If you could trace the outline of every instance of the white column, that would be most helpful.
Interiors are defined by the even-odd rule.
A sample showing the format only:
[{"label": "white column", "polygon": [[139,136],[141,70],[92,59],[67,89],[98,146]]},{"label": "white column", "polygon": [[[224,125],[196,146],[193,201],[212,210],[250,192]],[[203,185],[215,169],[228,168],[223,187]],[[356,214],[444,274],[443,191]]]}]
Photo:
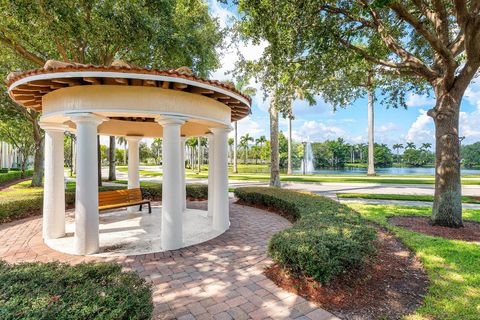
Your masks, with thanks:
[{"label": "white column", "polygon": [[77,162],[76,185],[75,224],[74,247],[74,253],[82,255],[96,253],[99,249],[99,225],[98,202],[98,187],[97,144],[97,129],[99,124],[105,120],[104,118],[91,113],[78,113],[71,116],[71,120],[76,124],[77,144]]},{"label": "white column", "polygon": [[45,167],[43,213],[43,240],[60,238],[65,235],[65,201],[64,178],[64,132],[68,127],[62,124],[41,122],[40,127],[45,130]]},{"label": "white column", "polygon": [[[128,144],[128,189],[140,188],[139,171],[139,143],[142,137],[138,136],[127,136],[126,140]],[[139,206],[133,206],[127,208],[127,212],[133,213],[139,211]]]},{"label": "white column", "polygon": [[162,248],[165,250],[174,250],[183,247],[183,227],[182,223],[183,209],[183,203],[182,199],[183,193],[181,189],[182,182],[181,155],[180,144],[181,127],[186,119],[179,117],[166,117],[157,120],[159,124],[163,127],[163,147],[162,151],[163,167],[162,202],[162,215],[161,234]]},{"label": "white column", "polygon": [[213,216],[214,204],[214,166],[215,168],[214,161],[214,137],[213,133],[209,133],[208,135],[207,133],[208,145],[208,216]]},{"label": "white column", "polygon": [[181,162],[181,167],[182,183],[181,187],[182,193],[182,201],[183,199],[182,206],[182,211],[186,211],[186,186],[185,167],[185,143],[186,139],[185,137],[181,137],[180,142]]},{"label": "white column", "polygon": [[228,134],[230,130],[229,128],[212,128],[211,131],[214,135],[214,162],[213,191],[215,195],[213,201],[213,227],[218,230],[225,231],[229,228],[230,223],[229,218],[228,180]]}]

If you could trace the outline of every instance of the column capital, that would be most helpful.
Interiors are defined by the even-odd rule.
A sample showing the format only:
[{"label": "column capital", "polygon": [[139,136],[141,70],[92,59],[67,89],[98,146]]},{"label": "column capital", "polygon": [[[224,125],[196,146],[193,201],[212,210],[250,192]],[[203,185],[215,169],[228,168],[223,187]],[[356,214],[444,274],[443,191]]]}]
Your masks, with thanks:
[{"label": "column capital", "polygon": [[125,140],[130,143],[131,142],[138,142],[144,137],[142,136],[125,136]]},{"label": "column capital", "polygon": [[40,120],[39,124],[42,129],[46,131],[59,131],[64,132],[69,130],[69,127],[66,125],[62,123],[57,123],[41,121]]},{"label": "column capital", "polygon": [[102,122],[110,120],[106,117],[102,116],[89,112],[69,112],[65,115],[70,117],[70,120],[76,124],[79,123],[89,122],[94,123],[97,125],[101,124]]},{"label": "column capital", "polygon": [[173,116],[168,115],[170,116],[162,116],[156,119],[156,122],[160,124],[161,126],[174,125],[183,125],[188,119],[188,118],[180,116]]},{"label": "column capital", "polygon": [[211,133],[216,134],[226,133],[228,134],[231,130],[232,132],[232,127],[230,126],[226,126],[224,127],[214,127],[210,128]]}]

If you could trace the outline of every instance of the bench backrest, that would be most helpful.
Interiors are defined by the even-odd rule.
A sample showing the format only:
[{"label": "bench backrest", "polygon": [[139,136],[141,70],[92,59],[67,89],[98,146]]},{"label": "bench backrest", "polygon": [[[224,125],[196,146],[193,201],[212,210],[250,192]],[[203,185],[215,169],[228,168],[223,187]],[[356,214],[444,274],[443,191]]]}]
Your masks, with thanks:
[{"label": "bench backrest", "polygon": [[99,192],[99,206],[111,205],[114,204],[127,203],[134,202],[142,200],[142,194],[140,188],[136,188],[134,189],[127,189],[121,190],[107,191]]}]

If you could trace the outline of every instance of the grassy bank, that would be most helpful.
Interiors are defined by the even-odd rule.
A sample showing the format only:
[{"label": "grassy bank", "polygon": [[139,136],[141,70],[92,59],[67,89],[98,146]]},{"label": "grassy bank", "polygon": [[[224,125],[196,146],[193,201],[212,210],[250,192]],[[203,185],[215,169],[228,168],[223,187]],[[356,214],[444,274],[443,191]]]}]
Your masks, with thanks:
[{"label": "grassy bank", "polygon": [[[340,199],[364,199],[387,200],[392,200],[415,201],[424,201],[433,202],[434,197],[431,195],[413,195],[391,194],[376,194],[354,193],[337,193],[337,197]],[[476,197],[466,196],[462,196],[462,202],[465,203],[480,204],[480,196]]]},{"label": "grassy bank", "polygon": [[[421,260],[431,281],[430,287],[423,306],[417,309],[415,313],[405,318],[411,320],[416,319],[475,320],[479,319],[480,309],[480,271],[479,267],[480,261],[480,246],[476,244],[462,241],[450,240],[438,237],[429,236],[414,232],[398,227],[393,226],[388,223],[388,216],[428,216],[432,213],[430,208],[374,205],[360,205],[352,204],[348,206],[359,212],[365,218],[375,222],[391,231],[405,243]],[[480,222],[480,210],[464,210],[464,219]]]}]

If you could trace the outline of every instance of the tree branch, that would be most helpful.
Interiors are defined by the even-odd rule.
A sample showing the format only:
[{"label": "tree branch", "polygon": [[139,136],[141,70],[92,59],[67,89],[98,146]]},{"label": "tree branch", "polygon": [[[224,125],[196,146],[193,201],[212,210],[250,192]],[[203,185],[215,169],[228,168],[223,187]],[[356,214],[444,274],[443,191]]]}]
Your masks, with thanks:
[{"label": "tree branch", "polygon": [[[418,18],[411,14],[400,2],[395,2],[390,5],[391,9],[396,12],[399,17],[407,22],[420,34],[428,41],[434,50],[435,50],[448,62],[454,59],[451,53],[441,40],[437,36],[433,34],[426,28],[425,24],[421,22]],[[440,21],[439,24],[443,24]],[[448,35],[447,40],[448,42]]]},{"label": "tree branch", "polygon": [[372,8],[370,6],[367,0],[358,0],[363,4],[364,8],[368,11],[373,20],[373,23],[382,40],[389,49],[394,53],[401,58],[404,64],[416,71],[417,74],[421,75],[429,81],[433,81],[434,79],[438,77],[438,74],[424,63],[418,58],[411,53],[406,50],[400,45],[397,42],[393,37],[389,35],[378,13]]},{"label": "tree branch", "polygon": [[42,58],[30,52],[24,47],[20,44],[16,43],[10,39],[6,38],[5,36],[0,34],[0,41],[10,48],[15,51],[21,56],[26,59],[40,66],[42,66],[45,64],[45,60]]}]

